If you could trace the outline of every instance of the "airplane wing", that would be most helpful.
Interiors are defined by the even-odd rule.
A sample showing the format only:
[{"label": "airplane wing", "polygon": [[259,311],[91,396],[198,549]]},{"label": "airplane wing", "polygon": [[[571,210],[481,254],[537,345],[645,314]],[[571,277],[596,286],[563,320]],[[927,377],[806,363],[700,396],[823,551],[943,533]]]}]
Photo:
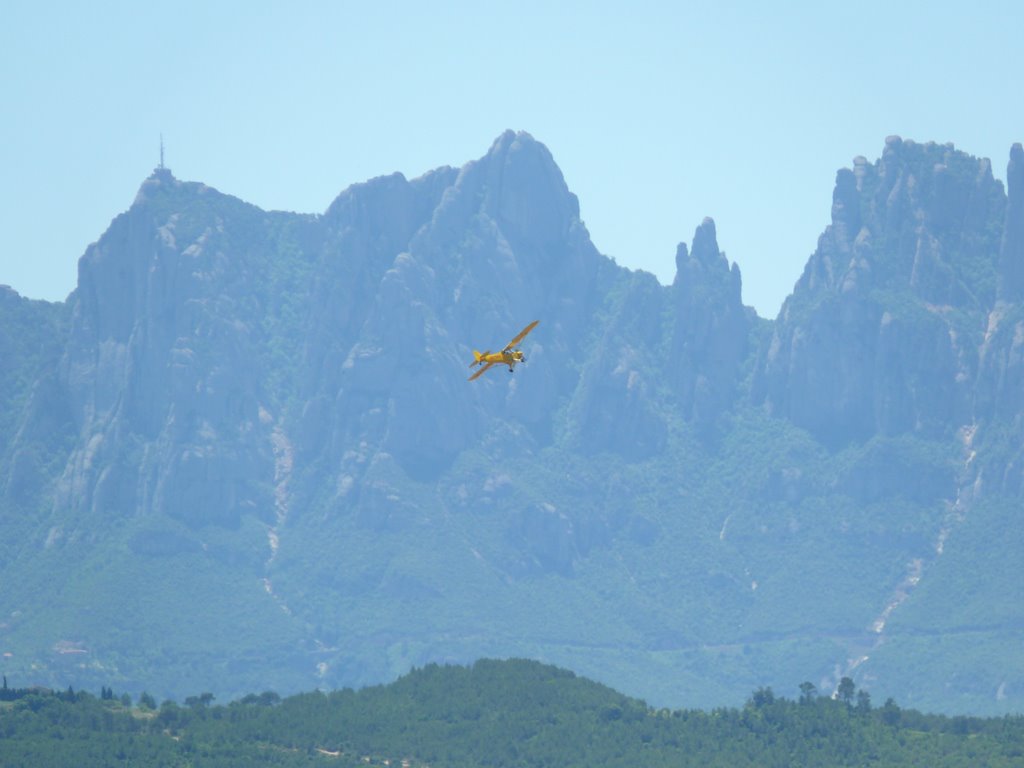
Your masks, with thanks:
[{"label": "airplane wing", "polygon": [[530,333],[539,322],[535,320],[520,332],[509,344],[504,347],[503,351],[508,351],[524,339],[528,333]]},{"label": "airplane wing", "polygon": [[473,381],[496,364],[492,362],[488,362],[482,367],[470,377],[469,377],[468,381]]}]

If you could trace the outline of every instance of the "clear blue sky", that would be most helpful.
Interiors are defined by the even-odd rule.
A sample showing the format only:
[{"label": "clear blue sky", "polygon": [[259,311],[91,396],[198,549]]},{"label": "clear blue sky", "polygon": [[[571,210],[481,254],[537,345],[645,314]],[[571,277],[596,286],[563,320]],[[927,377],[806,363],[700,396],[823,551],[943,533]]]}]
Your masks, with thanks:
[{"label": "clear blue sky", "polygon": [[1024,139],[1022,4],[1018,2],[691,2],[291,2],[82,3],[4,0],[0,41],[0,281],[33,298],[62,299],[75,287],[77,258],[131,202],[140,183],[158,162],[159,134],[165,135],[167,164],[178,178],[201,181],[264,208],[320,213],[349,184],[398,170],[411,178],[440,165],[459,165],[483,155],[503,129],[527,130],[548,146],[580,202],[584,220],[599,251],[671,282],[676,243],[689,240],[704,215],[715,218],[722,250],[742,267],[745,302],[773,318],[828,222],[835,171],[860,154],[876,160],[888,134],[947,143],[992,160],[996,177],[1004,180],[1010,144]]}]

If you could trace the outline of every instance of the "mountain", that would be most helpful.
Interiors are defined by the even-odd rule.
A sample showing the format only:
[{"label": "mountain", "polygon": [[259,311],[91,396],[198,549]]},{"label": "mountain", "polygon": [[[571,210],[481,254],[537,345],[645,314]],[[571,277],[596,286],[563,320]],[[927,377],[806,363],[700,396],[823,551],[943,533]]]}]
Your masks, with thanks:
[{"label": "mountain", "polygon": [[[837,174],[831,221],[779,318],[769,322],[742,305],[740,272],[720,250],[711,218],[678,248],[671,287],[600,255],[580,219],[579,206],[547,149],[526,133],[505,132],[478,161],[408,180],[399,173],[350,187],[319,216],[265,211],[159,168],[79,263],[79,285],[64,304],[29,303],[9,290],[0,295],[5,390],[0,498],[6,540],[0,553],[0,641],[5,674],[38,682],[116,687],[175,695],[213,686],[219,695],[378,683],[424,663],[520,655],[558,663],[660,704],[706,706],[738,702],[754,687],[811,679],[825,691],[848,673],[874,694],[922,707],[990,713],[1020,710],[1024,695],[1024,603],[1017,578],[1024,551],[1017,518],[1022,488],[1024,161],[1019,144],[1012,149],[1006,192],[988,164],[951,147],[890,138],[877,163],[860,158]],[[512,377],[498,368],[469,385],[470,349],[501,344],[533,318],[542,321],[524,344],[530,361]]]}]

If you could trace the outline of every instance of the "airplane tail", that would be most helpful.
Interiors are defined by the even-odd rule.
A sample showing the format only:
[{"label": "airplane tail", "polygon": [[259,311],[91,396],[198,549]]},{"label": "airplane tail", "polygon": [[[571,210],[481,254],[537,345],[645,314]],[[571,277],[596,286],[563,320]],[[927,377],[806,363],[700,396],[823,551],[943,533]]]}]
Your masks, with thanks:
[{"label": "airplane tail", "polygon": [[472,367],[478,365],[482,362],[483,358],[487,353],[482,353],[475,349],[473,350],[474,362],[469,365]]}]

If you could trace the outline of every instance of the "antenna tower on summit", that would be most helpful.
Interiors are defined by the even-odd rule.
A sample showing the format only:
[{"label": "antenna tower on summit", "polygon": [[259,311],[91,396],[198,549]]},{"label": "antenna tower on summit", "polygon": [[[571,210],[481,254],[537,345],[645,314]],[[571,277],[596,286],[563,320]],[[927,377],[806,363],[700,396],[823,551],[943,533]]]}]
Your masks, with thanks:
[{"label": "antenna tower on summit", "polygon": [[164,145],[162,133],[160,135],[160,158],[159,169],[162,170],[165,168],[164,161]]}]

